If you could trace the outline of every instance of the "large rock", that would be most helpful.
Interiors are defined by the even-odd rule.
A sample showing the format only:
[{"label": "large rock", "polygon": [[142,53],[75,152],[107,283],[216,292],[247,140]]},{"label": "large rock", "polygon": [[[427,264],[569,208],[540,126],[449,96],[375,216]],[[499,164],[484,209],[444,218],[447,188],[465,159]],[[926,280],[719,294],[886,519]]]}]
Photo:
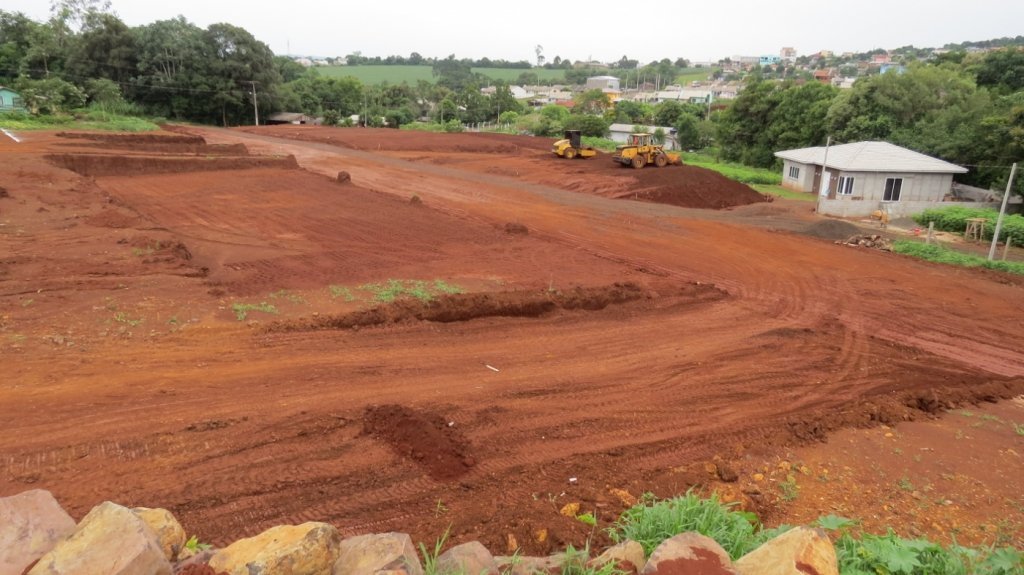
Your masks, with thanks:
[{"label": "large rock", "polygon": [[72,534],[60,542],[29,571],[29,575],[57,575],[78,574],[101,575],[171,575],[171,566],[158,544],[156,535],[142,519],[128,508],[109,502],[104,502],[91,510],[82,520]]},{"label": "large rock", "polygon": [[470,575],[497,575],[499,571],[497,563],[492,555],[484,545],[477,541],[473,541],[453,547],[438,557],[437,564],[437,572],[442,574],[449,573],[460,573]]},{"label": "large rock", "polygon": [[175,561],[186,542],[186,533],[180,524],[170,512],[164,509],[139,507],[132,509],[151,529],[156,534],[158,543],[168,560]]},{"label": "large rock", "polygon": [[10,497],[0,498],[0,575],[21,575],[26,567],[49,551],[62,539],[73,532],[75,528],[75,522],[62,508],[50,492],[43,490],[31,490]]},{"label": "large rock", "polygon": [[737,575],[737,571],[733,569],[729,556],[719,544],[710,538],[695,532],[687,532],[665,540],[653,551],[643,570],[641,575]]},{"label": "large rock", "polygon": [[296,526],[279,526],[271,528],[254,537],[240,540],[219,551],[210,559],[209,564],[216,572],[226,572],[232,575],[330,575],[338,553],[341,538],[336,528],[326,523],[309,522]]},{"label": "large rock", "polygon": [[806,527],[797,527],[769,541],[736,561],[735,566],[741,575],[838,575],[838,565],[834,546],[824,532]]},{"label": "large rock", "polygon": [[600,555],[587,563],[588,567],[598,569],[608,564],[614,565],[616,569],[625,573],[639,573],[645,565],[645,553],[641,544],[632,540],[627,540],[609,548]]},{"label": "large rock", "polygon": [[333,575],[372,575],[380,573],[404,573],[408,575],[423,575],[423,570],[415,547],[409,535],[400,533],[386,533],[357,536],[345,539],[341,542],[337,560],[334,565]]}]

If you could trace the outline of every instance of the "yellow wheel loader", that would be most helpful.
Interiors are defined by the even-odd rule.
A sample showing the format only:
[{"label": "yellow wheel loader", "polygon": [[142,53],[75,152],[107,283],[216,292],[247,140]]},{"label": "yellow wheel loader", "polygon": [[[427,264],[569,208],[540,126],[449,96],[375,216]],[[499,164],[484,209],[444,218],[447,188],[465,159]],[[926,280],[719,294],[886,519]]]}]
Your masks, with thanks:
[{"label": "yellow wheel loader", "polygon": [[555,155],[566,159],[581,158],[589,158],[597,155],[597,150],[589,146],[583,146],[581,134],[580,130],[566,130],[564,133],[564,139],[558,140],[553,144],[552,151]]},{"label": "yellow wheel loader", "polygon": [[613,160],[625,166],[631,166],[637,170],[649,164],[653,164],[658,167],[662,167],[672,164],[682,164],[680,153],[666,152],[662,145],[653,143],[653,133],[635,133],[630,135],[627,143],[617,146]]}]

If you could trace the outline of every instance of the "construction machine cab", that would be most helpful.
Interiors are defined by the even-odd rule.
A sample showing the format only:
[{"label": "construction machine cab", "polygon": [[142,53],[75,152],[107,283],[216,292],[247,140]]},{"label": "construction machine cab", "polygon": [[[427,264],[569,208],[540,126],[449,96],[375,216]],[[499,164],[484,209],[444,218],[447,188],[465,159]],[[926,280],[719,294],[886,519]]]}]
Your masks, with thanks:
[{"label": "construction machine cab", "polygon": [[629,145],[633,146],[642,147],[650,146],[651,144],[652,134],[648,133],[634,133],[630,135],[629,141]]},{"label": "construction machine cab", "polygon": [[570,145],[574,148],[578,149],[582,149],[581,140],[582,136],[580,130],[564,130],[564,139],[569,140]]}]

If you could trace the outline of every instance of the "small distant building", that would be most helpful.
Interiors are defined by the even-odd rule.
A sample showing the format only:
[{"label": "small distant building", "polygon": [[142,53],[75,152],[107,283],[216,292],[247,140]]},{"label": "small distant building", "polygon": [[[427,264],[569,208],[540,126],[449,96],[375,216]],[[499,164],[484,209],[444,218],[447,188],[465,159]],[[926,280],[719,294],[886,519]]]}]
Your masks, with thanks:
[{"label": "small distant building", "polygon": [[19,93],[10,88],[0,85],[0,111],[21,111],[25,110],[23,101]]},{"label": "small distant building", "polygon": [[889,143],[877,141],[865,141],[827,147],[817,147],[780,151],[774,155],[783,160],[782,185],[796,191],[818,193],[818,213],[843,217],[866,216],[881,208],[894,217],[911,215],[936,206],[968,205],[987,208],[989,204],[970,202],[954,202],[952,175],[968,172],[966,168]]},{"label": "small distant building", "polygon": [[614,141],[621,144],[627,143],[630,135],[640,131],[654,134],[656,130],[662,130],[665,135],[664,149],[669,150],[674,150],[678,148],[675,140],[676,128],[628,124],[624,124],[614,123],[609,128],[609,138]]},{"label": "small distant building", "polygon": [[837,71],[833,68],[823,69],[814,71],[813,76],[816,81],[826,84],[832,84],[834,79],[838,77]]},{"label": "small distant building", "polygon": [[759,57],[759,65],[762,67],[775,65],[781,62],[781,57],[774,55],[763,55]]},{"label": "small distant building", "polygon": [[781,59],[791,63],[796,61],[797,55],[796,49],[792,47],[783,47],[780,52],[780,57]]},{"label": "small distant building", "polygon": [[891,63],[883,63],[879,68],[879,73],[882,74],[893,72],[897,74],[903,74],[906,70],[905,66],[899,64]]},{"label": "small distant building", "polygon": [[876,65],[885,64],[891,63],[891,59],[890,55],[886,53],[887,54],[876,54],[872,56],[871,63]]},{"label": "small distant building", "polygon": [[301,113],[287,112],[278,112],[267,117],[266,122],[268,124],[293,124],[297,125],[306,124],[314,124],[316,119]]},{"label": "small distant building", "polygon": [[620,92],[620,78],[613,76],[597,76],[587,78],[585,86],[585,90],[590,90],[599,89],[603,91],[610,90]]}]

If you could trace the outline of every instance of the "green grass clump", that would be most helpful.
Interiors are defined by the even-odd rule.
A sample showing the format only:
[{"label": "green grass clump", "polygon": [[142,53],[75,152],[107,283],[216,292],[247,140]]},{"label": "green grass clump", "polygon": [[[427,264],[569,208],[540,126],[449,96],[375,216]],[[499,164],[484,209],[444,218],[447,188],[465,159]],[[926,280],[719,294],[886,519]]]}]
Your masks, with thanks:
[{"label": "green grass clump", "polygon": [[437,295],[444,294],[453,294],[464,293],[461,287],[438,280],[428,282],[420,280],[396,280],[392,279],[384,283],[371,283],[362,285],[357,289],[370,292],[374,300],[384,303],[389,303],[401,298],[411,297],[427,303]]},{"label": "green grass clump", "polygon": [[1015,274],[1024,275],[1024,263],[997,260],[989,261],[985,258],[977,255],[963,253],[934,244],[926,244],[911,240],[897,240],[892,247],[892,251],[898,253],[934,262],[966,267],[981,267]]},{"label": "green grass clump", "polygon": [[777,171],[747,166],[741,164],[721,162],[707,154],[691,152],[683,153],[683,158],[685,163],[714,171],[736,181],[746,184],[781,185],[781,174]]},{"label": "green grass clump", "polygon": [[719,543],[734,560],[755,548],[759,543],[757,518],[754,514],[732,510],[735,505],[720,502],[716,493],[704,499],[691,489],[685,495],[659,501],[647,493],[638,504],[626,510],[608,531],[610,538],[617,543],[629,539],[639,542],[648,555],[663,541],[681,533],[695,531],[713,539]]},{"label": "green grass clump", "polygon": [[[926,226],[931,222],[935,222],[936,229],[949,232],[960,233],[965,232],[967,224],[966,220],[970,218],[985,218],[986,221],[983,226],[983,236],[988,239],[992,238],[998,214],[997,210],[986,208],[946,207],[926,210],[913,216],[914,221],[921,225]],[[1019,246],[1024,245],[1024,216],[1017,214],[1004,216],[999,240],[1003,240],[1007,237],[1012,238],[1012,243]]]},{"label": "green grass clump", "polygon": [[344,299],[344,301],[349,302],[354,301],[354,297],[351,292],[349,288],[343,286],[337,285],[330,285],[328,289],[333,299],[336,299],[340,297]]},{"label": "green grass clump", "polygon": [[258,304],[236,303],[231,306],[236,315],[236,317],[239,321],[243,321],[247,318],[249,311],[256,311],[273,314],[279,313],[277,309],[274,305],[262,302]]}]

